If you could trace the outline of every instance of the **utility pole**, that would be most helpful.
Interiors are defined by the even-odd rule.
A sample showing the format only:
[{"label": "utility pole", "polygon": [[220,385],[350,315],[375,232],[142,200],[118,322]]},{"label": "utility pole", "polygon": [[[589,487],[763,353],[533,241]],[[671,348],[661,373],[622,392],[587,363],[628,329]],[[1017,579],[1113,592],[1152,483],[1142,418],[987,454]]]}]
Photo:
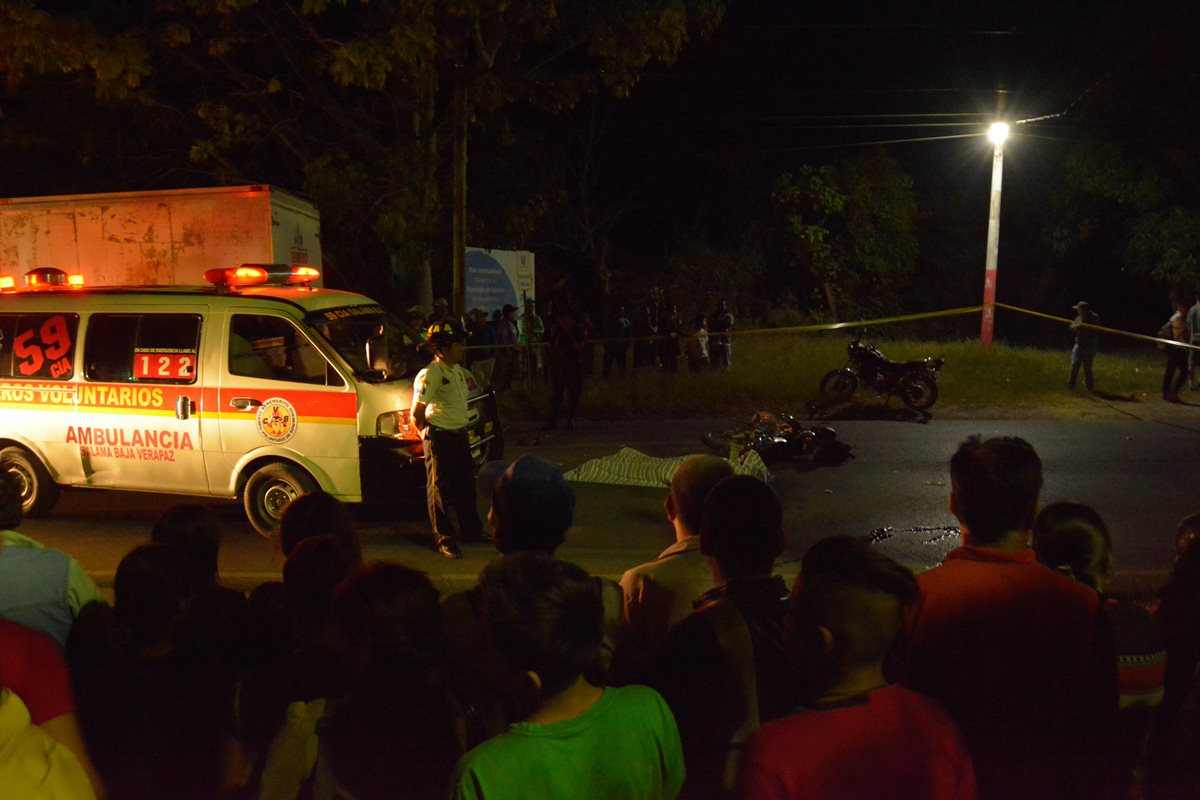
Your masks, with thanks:
[{"label": "utility pole", "polygon": [[456,67],[453,97],[454,130],[452,180],[452,257],[453,279],[452,310],[460,316],[465,314],[466,269],[465,258],[466,243],[468,128],[468,112],[467,89],[465,82],[465,67],[461,64]]},{"label": "utility pole", "polygon": [[983,304],[980,339],[981,346],[988,347],[992,343],[994,334],[995,306],[998,259],[998,249],[1004,143],[1008,137],[1009,127],[1006,123],[998,122],[991,126],[988,136],[994,145],[992,179],[989,212],[987,247],[985,259],[985,271]]}]

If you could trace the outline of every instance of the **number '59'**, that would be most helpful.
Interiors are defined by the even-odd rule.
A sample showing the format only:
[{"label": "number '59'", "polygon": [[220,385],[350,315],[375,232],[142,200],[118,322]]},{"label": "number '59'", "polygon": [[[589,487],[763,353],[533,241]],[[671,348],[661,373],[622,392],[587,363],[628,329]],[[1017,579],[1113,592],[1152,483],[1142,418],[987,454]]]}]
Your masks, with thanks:
[{"label": "number '59'", "polygon": [[[47,319],[37,331],[30,329],[16,336],[14,340],[14,353],[20,360],[18,368],[22,375],[29,376],[38,373],[42,368],[46,360],[55,361],[66,355],[71,349],[70,331],[63,316],[54,316]],[[33,341],[36,333],[38,341]]]}]

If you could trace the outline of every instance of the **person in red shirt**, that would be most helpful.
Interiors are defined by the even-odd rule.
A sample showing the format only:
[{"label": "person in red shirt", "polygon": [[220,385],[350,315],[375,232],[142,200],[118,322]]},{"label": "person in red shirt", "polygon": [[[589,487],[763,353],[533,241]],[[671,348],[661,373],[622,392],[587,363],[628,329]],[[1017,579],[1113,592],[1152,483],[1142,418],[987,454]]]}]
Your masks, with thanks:
[{"label": "person in red shirt", "polygon": [[917,576],[923,598],[912,620],[902,670],[904,685],[940,700],[964,732],[974,762],[980,797],[995,800],[1119,796],[1121,779],[1111,768],[1118,694],[1115,656],[1100,621],[1097,592],[1037,563],[1029,544],[1042,484],[1042,463],[1030,443],[1015,437],[981,438],[975,435],[961,445],[950,461],[951,485],[949,509],[960,521],[962,546],[949,553],[942,564]]},{"label": "person in red shirt", "polygon": [[861,541],[846,537],[834,537],[817,542],[806,553],[792,591],[785,627],[785,644],[800,681],[801,707],[787,717],[765,724],[752,737],[742,755],[737,795],[746,800],[781,800],[814,797],[830,800],[886,797],[895,800],[973,800],[976,796],[974,773],[963,736],[938,702],[898,685],[887,685],[883,664],[902,625],[903,614],[919,597],[911,571]]},{"label": "person in red shirt", "polygon": [[8,620],[0,619],[0,685],[16,694],[28,709],[31,724],[40,728],[54,740],[72,752],[86,773],[97,797],[105,797],[105,789],[91,760],[79,726],[70,679],[66,665],[54,642],[43,634]]}]

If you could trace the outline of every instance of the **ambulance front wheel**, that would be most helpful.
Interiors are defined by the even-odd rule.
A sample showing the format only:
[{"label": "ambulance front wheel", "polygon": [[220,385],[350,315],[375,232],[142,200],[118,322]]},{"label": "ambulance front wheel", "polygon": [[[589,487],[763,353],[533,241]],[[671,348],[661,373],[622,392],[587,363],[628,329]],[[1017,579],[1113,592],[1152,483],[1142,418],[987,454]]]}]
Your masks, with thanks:
[{"label": "ambulance front wheel", "polygon": [[60,489],[41,462],[21,447],[12,446],[0,449],[0,468],[15,478],[20,490],[23,516],[32,517],[48,514],[56,504],[60,493]]},{"label": "ambulance front wheel", "polygon": [[315,491],[318,487],[316,481],[305,471],[288,463],[276,462],[264,466],[253,473],[246,483],[243,496],[244,507],[248,518],[257,533],[266,538],[272,538],[278,535],[281,517],[287,505],[299,496]]}]

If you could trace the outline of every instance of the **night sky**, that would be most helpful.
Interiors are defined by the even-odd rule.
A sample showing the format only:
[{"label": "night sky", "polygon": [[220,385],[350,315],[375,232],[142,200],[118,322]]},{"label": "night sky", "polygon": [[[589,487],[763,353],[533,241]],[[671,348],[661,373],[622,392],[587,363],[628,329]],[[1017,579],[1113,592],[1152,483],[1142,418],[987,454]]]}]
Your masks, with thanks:
[{"label": "night sky", "polygon": [[[1118,142],[1134,157],[1166,148],[1193,110],[1172,107],[1172,94],[1195,60],[1181,59],[1197,32],[1194,13],[1180,5],[1160,3],[1006,3],[987,9],[964,3],[804,3],[734,2],[712,40],[690,44],[676,67],[652,71],[629,100],[615,105],[610,138],[642,201],[640,221],[623,228],[626,257],[653,260],[666,246],[659,239],[665,223],[716,231],[759,200],[770,177],[804,164],[828,163],[874,146],[881,147],[912,176],[922,219],[918,281],[930,289],[907,300],[913,310],[976,304],[981,298],[992,150],[983,134],[992,119],[1038,120],[1015,126],[1006,149],[1000,251],[999,300],[1070,317],[1069,305],[1085,297],[1099,307],[1107,323],[1141,330],[1169,312],[1165,285],[1122,272],[1113,253],[1104,253],[1109,263],[1053,263],[1046,260],[1045,223],[1067,147],[1083,142]],[[1017,322],[1007,329],[1037,337],[1036,329]],[[1046,270],[1066,272],[1049,281]]]},{"label": "night sky", "polygon": [[[1130,270],[1127,250],[1138,211],[1122,200],[1068,195],[1063,166],[1082,147],[1115,151],[1132,175],[1162,175],[1163,197],[1155,210],[1177,208],[1196,220],[1196,250],[1200,250],[1200,154],[1193,142],[1200,118],[1196,41],[1200,41],[1200,7],[1185,2],[888,2],[853,0],[829,3],[730,0],[724,20],[709,39],[688,41],[676,65],[651,67],[626,99],[585,100],[576,110],[551,115],[542,109],[508,108],[504,121],[481,116],[471,132],[468,210],[472,245],[536,251],[540,271],[585,272],[592,268],[569,232],[569,214],[535,221],[543,227],[514,236],[505,217],[529,194],[570,180],[567,149],[553,147],[597,119],[596,212],[625,209],[609,233],[613,289],[624,302],[639,300],[681,246],[698,240],[732,253],[740,236],[770,238],[771,188],[778,175],[878,152],[895,160],[912,180],[918,213],[916,277],[893,308],[916,311],[969,306],[981,302],[991,164],[986,127],[997,116],[1018,123],[1005,150],[998,301],[1065,316],[1080,298],[1094,303],[1106,324],[1150,334],[1168,312],[1168,285]],[[271,140],[236,154],[240,159],[226,174],[187,159],[198,125],[187,120],[189,108],[155,118],[156,106],[106,108],[85,126],[74,120],[72,103],[87,100],[88,87],[71,76],[49,77],[41,88],[1,96],[0,139],[7,148],[0,172],[5,196],[174,188],[220,182],[271,183],[304,195],[304,166]],[[387,252],[370,237],[369,208],[341,232],[343,277],[367,283],[387,269]],[[131,25],[150,31],[162,22],[139,4],[86,5],[87,13],[110,34]],[[449,209],[430,243],[436,294],[449,292]],[[167,59],[151,82],[168,99],[177,84],[205,96],[211,89],[170,73],[180,65]],[[1038,342],[1046,326],[1001,316],[1001,336]],[[742,317],[762,316],[778,293],[771,277],[742,309]],[[1083,218],[1090,227],[1085,241],[1065,250],[1056,236],[1066,218],[1073,225]],[[336,11],[360,20],[380,7],[350,3]],[[60,14],[78,12],[78,3],[62,0],[41,5]],[[332,208],[325,208],[331,252],[338,237]],[[564,165],[535,179],[522,180],[558,157]],[[817,306],[812,297],[800,297],[803,312]]]}]

